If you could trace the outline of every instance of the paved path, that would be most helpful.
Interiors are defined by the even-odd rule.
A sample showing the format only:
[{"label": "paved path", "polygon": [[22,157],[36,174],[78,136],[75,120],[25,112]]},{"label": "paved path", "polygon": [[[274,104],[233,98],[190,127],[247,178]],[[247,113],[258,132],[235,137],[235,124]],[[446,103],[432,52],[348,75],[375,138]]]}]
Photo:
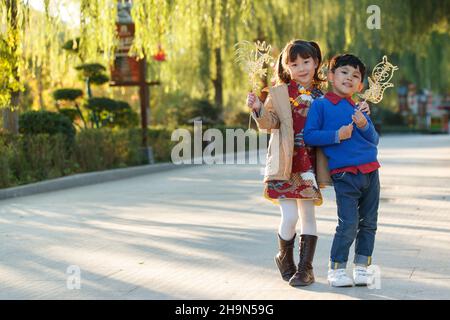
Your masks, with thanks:
[{"label": "paved path", "polygon": [[[276,231],[279,220],[279,209],[261,197],[262,189],[259,165],[214,166],[197,166],[118,181],[25,197],[0,201],[0,299],[371,299],[450,299],[450,136],[382,136],[380,148],[382,195],[374,262],[381,269],[381,289],[355,288],[329,288],[326,282],[327,260],[336,220],[334,191],[329,188],[324,191],[325,204],[317,209],[319,240],[315,262],[316,283],[306,288],[291,288],[279,276],[273,261],[276,250]],[[78,266],[81,271],[81,289],[67,290],[68,266]]]}]

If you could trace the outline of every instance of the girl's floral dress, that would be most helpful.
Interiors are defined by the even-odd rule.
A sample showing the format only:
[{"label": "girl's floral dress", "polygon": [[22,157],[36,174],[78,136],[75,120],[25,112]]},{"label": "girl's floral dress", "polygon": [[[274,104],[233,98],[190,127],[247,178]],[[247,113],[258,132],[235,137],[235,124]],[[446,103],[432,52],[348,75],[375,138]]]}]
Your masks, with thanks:
[{"label": "girl's floral dress", "polygon": [[276,204],[278,199],[297,199],[314,200],[316,205],[322,205],[322,196],[315,178],[315,149],[305,145],[303,138],[303,132],[308,111],[311,104],[316,98],[323,96],[321,90],[314,86],[308,90],[299,85],[295,81],[291,81],[288,85],[288,90],[293,118],[294,140],[294,147],[291,178],[287,181],[283,181],[273,180],[266,183],[264,191],[264,196]]}]

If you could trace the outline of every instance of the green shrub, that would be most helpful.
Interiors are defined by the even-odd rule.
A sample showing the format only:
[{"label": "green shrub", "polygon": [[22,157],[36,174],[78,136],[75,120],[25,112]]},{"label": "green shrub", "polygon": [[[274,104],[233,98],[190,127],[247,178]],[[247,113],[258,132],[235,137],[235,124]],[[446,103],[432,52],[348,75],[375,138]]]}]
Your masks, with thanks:
[{"label": "green shrub", "polygon": [[6,140],[5,142],[0,135],[0,188],[8,187],[8,186],[13,184],[15,183],[13,174],[10,167],[10,163],[12,158],[12,150],[11,145],[6,144]]},{"label": "green shrub", "polygon": [[179,142],[171,141],[171,136],[172,130],[161,126],[148,127],[148,143],[152,148],[155,162],[165,162],[170,161],[171,157],[171,153],[172,147]]},{"label": "green shrub", "polygon": [[[142,141],[141,129],[112,129],[107,127],[99,129],[88,129],[81,131],[75,136],[73,148],[69,150],[65,146],[66,137],[62,133],[54,134],[44,133],[15,135],[0,133],[0,188],[10,187],[83,172],[98,171],[140,165],[145,164],[141,145]],[[148,143],[153,149],[154,158],[156,162],[167,162],[171,160],[171,150],[179,141],[171,141],[172,128],[160,126],[148,127]],[[226,129],[235,129],[235,127],[205,125],[202,129],[217,128],[222,132],[224,138],[226,138]],[[183,126],[191,133],[192,149],[194,145],[193,126]],[[203,141],[203,148],[210,142]],[[193,148],[190,154],[194,155]]]},{"label": "green shrub", "polygon": [[216,124],[221,123],[220,116],[220,110],[213,104],[209,101],[205,99],[191,99],[185,98],[178,104],[173,105],[166,110],[167,117],[170,123],[183,125],[187,125],[192,124],[194,120],[201,120],[205,124]]},{"label": "green shrub", "polygon": [[61,134],[50,135],[48,134],[38,134],[34,135],[21,135],[13,138],[2,136],[0,140],[0,149],[1,153],[0,158],[1,176],[1,187],[23,184],[59,177],[68,174],[72,173],[71,163],[69,158],[69,154],[65,145],[65,137]]},{"label": "green shrub", "polygon": [[66,138],[67,147],[71,147],[73,145],[76,132],[70,119],[66,116],[60,113],[45,111],[30,111],[24,113],[19,116],[19,132],[26,135],[47,134],[52,135],[61,134]]},{"label": "green shrub", "polygon": [[383,125],[398,126],[406,125],[404,119],[400,113],[391,111],[392,110],[386,109],[382,109],[380,110],[381,116],[381,121]]},{"label": "green shrub", "polygon": [[119,101],[111,99],[104,97],[95,97],[87,100],[86,108],[92,111],[92,120],[99,127],[105,127],[116,128],[114,127],[124,128],[137,126],[139,122],[139,118],[137,113],[133,111],[128,103],[124,101]]},{"label": "green shrub", "polygon": [[59,113],[60,113],[67,117],[71,120],[72,124],[75,120],[75,119],[79,118],[79,114],[78,110],[70,108],[61,108],[60,110],[59,108]]},{"label": "green shrub", "polygon": [[62,89],[54,90],[53,95],[54,99],[58,101],[59,100],[73,101],[83,96],[83,91],[79,89],[65,88]]},{"label": "green shrub", "polygon": [[34,181],[38,181],[55,178],[65,175],[70,169],[65,167],[68,165],[69,155],[65,146],[65,137],[61,134],[50,135],[46,134],[39,134],[33,135],[24,136],[22,140],[22,146],[21,150],[23,153],[22,157],[26,159],[29,172],[29,177]]},{"label": "green shrub", "polygon": [[85,130],[79,133],[76,138],[75,157],[77,163],[81,171],[84,172],[111,169],[142,164],[142,159],[140,155],[140,146],[138,138],[134,136],[132,131],[128,130],[113,130],[109,128],[104,128],[100,129],[93,129]]}]

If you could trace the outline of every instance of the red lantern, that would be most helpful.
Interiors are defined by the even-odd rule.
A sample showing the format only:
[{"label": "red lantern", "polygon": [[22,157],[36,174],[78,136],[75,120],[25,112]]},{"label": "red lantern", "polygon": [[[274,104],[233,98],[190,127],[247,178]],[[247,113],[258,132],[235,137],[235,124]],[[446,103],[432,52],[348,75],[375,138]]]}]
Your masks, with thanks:
[{"label": "red lantern", "polygon": [[159,62],[162,62],[166,60],[166,56],[164,51],[161,46],[162,45],[158,45],[158,51],[154,56],[153,54],[153,59]]}]

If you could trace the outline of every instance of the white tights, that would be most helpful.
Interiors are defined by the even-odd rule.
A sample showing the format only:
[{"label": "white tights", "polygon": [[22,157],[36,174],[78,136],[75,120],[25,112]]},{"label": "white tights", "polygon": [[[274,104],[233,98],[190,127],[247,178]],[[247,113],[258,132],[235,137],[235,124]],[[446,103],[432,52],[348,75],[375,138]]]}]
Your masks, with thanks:
[{"label": "white tights", "polygon": [[296,232],[296,227],[298,219],[300,213],[301,221],[301,234],[313,235],[317,235],[317,231],[315,215],[314,202],[313,200],[280,199],[281,222],[279,226],[279,234],[281,238],[287,241],[293,238]]}]

